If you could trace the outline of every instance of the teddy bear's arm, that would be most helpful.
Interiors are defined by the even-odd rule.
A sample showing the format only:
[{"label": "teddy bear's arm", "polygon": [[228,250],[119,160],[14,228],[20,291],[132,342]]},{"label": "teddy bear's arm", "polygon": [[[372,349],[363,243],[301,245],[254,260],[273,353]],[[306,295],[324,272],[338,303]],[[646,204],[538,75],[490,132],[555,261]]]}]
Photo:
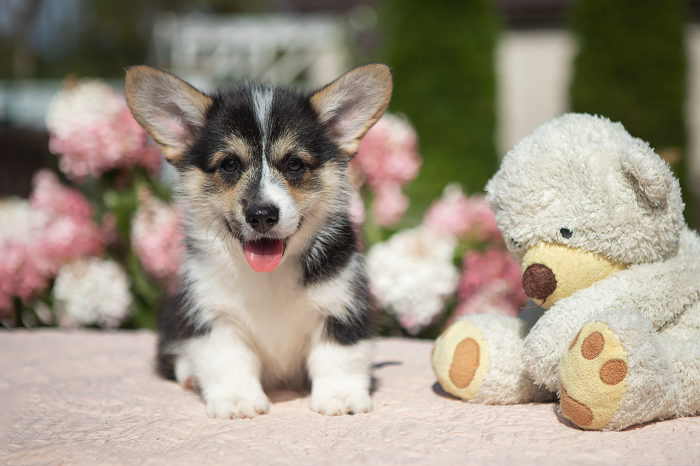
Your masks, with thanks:
[{"label": "teddy bear's arm", "polygon": [[543,315],[535,324],[523,342],[523,362],[527,371],[536,383],[543,386],[551,391],[555,391],[558,384],[558,366],[559,360],[566,347],[584,323],[590,320],[592,316],[603,309],[612,309],[619,303],[613,294],[604,291],[596,292],[595,288],[599,288],[608,278],[559,301],[547,311]]},{"label": "teddy bear's arm", "polygon": [[658,331],[638,312],[631,309],[602,312],[582,327],[563,354],[559,364],[559,374],[561,405],[564,416],[584,429],[618,430],[631,425],[671,417],[693,415],[700,412],[700,347],[697,343],[700,336],[700,301],[682,313],[677,320]]},{"label": "teddy bear's arm", "polygon": [[[597,310],[635,309],[658,330],[675,319],[689,307],[700,300],[700,255],[696,258],[678,258],[659,263],[635,265],[590,287],[587,293],[581,292],[580,300],[589,300]],[[573,300],[580,301],[578,296]]]},{"label": "teddy bear's arm", "polygon": [[558,361],[566,347],[582,326],[600,312],[632,309],[639,313],[657,330],[677,318],[685,310],[700,300],[700,239],[695,233],[688,230],[682,234],[678,256],[663,262],[634,265],[571,295],[558,302],[541,317],[524,340],[523,358],[528,371],[535,381],[551,390],[556,389]]}]

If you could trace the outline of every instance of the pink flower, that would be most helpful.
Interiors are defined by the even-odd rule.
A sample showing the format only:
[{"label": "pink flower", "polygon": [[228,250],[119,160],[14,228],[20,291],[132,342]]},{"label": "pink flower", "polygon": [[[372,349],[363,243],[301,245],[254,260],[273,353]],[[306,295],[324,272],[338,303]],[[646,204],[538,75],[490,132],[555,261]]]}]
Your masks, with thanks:
[{"label": "pink flower", "polygon": [[403,193],[399,185],[386,183],[376,188],[375,195],[372,205],[373,217],[376,223],[382,226],[391,226],[395,224],[400,220],[407,209],[409,203],[408,199]]},{"label": "pink flower", "polygon": [[396,224],[402,217],[408,206],[408,198],[401,192],[401,186],[416,178],[422,162],[417,150],[417,136],[415,131],[405,118],[386,113],[365,135],[359,147],[358,152],[351,165],[351,169],[355,174],[356,184],[361,185],[364,181],[375,196],[373,204],[374,219],[379,225],[388,226]]},{"label": "pink flower", "polygon": [[366,213],[363,201],[361,195],[357,189],[353,189],[350,196],[349,214],[350,220],[353,226],[356,230],[360,230],[365,222]]},{"label": "pink flower", "polygon": [[112,169],[139,165],[155,172],[161,165],[161,155],[156,147],[149,145],[146,134],[133,118],[121,94],[105,83],[95,80],[83,80],[75,82],[67,82],[52,100],[47,111],[46,121],[50,134],[49,146],[51,151],[60,155],[59,168],[72,179],[81,180],[89,175],[98,176],[102,173]]},{"label": "pink flower", "polygon": [[446,187],[441,198],[432,204],[424,217],[423,224],[437,231],[450,233],[461,238],[471,238],[481,241],[493,241],[502,244],[502,238],[497,226],[494,215],[482,195],[467,197],[458,185],[452,184]]},{"label": "pink flower", "polygon": [[[14,295],[26,301],[47,287],[50,281],[57,273],[61,266],[79,258],[100,254],[104,246],[103,231],[93,220],[93,211],[86,199],[76,190],[63,186],[55,175],[47,170],[35,174],[30,202],[20,201],[22,213],[15,210],[14,222],[2,221],[7,227],[0,232],[0,255],[3,259],[0,263],[0,309],[10,309]],[[0,215],[8,215],[8,210]]]},{"label": "pink flower", "polygon": [[405,118],[390,114],[385,114],[367,133],[362,140],[355,158],[354,162],[364,174],[368,184],[373,189],[386,183],[402,185],[414,179],[418,174],[422,161],[417,151],[417,136],[415,131]]},{"label": "pink flower", "polygon": [[116,217],[114,213],[108,211],[103,214],[101,232],[104,244],[114,243],[118,239],[117,222]]},{"label": "pink flower", "polygon": [[495,313],[515,316],[525,303],[527,298],[521,287],[521,274],[520,267],[512,259],[506,250],[491,249],[483,252],[472,250],[464,254],[462,266],[462,274],[458,288],[459,305],[452,319],[471,313]]},{"label": "pink flower", "polygon": [[0,263],[0,315],[4,315],[13,307],[13,296],[26,300],[36,293],[46,288],[48,284],[48,279],[32,256],[33,250],[29,245],[15,241],[0,242],[0,255],[3,259]]},{"label": "pink flower", "polygon": [[46,216],[46,221],[40,238],[35,238],[41,250],[41,254],[46,262],[48,270],[53,276],[63,264],[84,256],[98,255],[102,252],[104,245],[102,229],[93,221],[93,211],[87,200],[79,191],[61,184],[55,174],[45,170],[37,173],[33,180],[34,187],[30,199],[31,205]]},{"label": "pink flower", "polygon": [[34,175],[33,180],[33,190],[30,197],[31,203],[35,208],[40,209],[58,216],[64,216],[76,219],[82,219],[91,218],[93,214],[92,209],[89,203],[79,191],[62,185],[55,174],[47,170],[42,170]]},{"label": "pink flower", "polygon": [[185,258],[184,236],[181,226],[181,218],[175,208],[157,199],[147,190],[139,191],[140,206],[132,220],[131,231],[132,246],[145,269],[157,279],[166,285],[172,291],[177,284],[178,271]]}]

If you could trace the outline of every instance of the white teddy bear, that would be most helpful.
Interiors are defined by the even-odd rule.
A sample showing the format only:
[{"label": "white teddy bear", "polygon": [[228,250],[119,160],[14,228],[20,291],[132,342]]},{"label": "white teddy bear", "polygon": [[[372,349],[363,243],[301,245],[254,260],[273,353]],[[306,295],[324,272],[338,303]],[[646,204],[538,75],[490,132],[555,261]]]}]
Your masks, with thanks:
[{"label": "white teddy bear", "polygon": [[684,223],[680,186],[668,167],[646,142],[628,135],[622,125],[600,117],[582,114],[566,114],[538,128],[512,148],[485,190],[510,253],[523,265],[523,289],[546,311],[531,328],[523,319],[492,315],[472,315],[457,322],[437,338],[432,356],[433,367],[442,388],[461,399],[486,403],[519,403],[552,399],[558,393],[563,416],[584,429],[618,430],[645,421],[700,414],[700,237]]}]

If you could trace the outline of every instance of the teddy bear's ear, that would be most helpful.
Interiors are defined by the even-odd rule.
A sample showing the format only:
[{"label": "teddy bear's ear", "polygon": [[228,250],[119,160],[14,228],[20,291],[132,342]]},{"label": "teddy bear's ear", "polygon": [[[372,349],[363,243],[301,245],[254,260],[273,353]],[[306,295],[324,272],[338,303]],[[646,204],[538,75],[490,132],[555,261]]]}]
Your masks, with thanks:
[{"label": "teddy bear's ear", "polygon": [[634,189],[639,203],[644,207],[651,210],[662,209],[666,206],[673,185],[673,176],[667,164],[649,148],[645,151],[634,150],[622,155],[621,165],[623,173]]}]

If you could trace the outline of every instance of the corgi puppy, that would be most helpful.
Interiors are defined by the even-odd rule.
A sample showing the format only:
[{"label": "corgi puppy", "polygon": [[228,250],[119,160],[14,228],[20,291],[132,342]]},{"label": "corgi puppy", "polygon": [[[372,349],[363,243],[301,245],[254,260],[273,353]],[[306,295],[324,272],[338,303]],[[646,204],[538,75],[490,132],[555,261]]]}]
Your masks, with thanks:
[{"label": "corgi puppy", "polygon": [[319,90],[309,94],[283,86],[249,83],[208,96],[171,74],[142,65],[127,69],[125,87],[128,104],[134,117],[159,146],[178,174],[173,193],[184,214],[187,252],[176,302],[159,317],[158,372],[186,387],[198,387],[210,418],[250,418],[270,410],[265,390],[278,387],[293,388],[311,384],[310,408],[326,416],[370,411],[370,322],[371,302],[363,257],[357,249],[355,234],[348,215],[350,183],[346,169],[364,134],[383,115],[392,94],[392,77],[388,67],[379,63],[356,68]]}]

